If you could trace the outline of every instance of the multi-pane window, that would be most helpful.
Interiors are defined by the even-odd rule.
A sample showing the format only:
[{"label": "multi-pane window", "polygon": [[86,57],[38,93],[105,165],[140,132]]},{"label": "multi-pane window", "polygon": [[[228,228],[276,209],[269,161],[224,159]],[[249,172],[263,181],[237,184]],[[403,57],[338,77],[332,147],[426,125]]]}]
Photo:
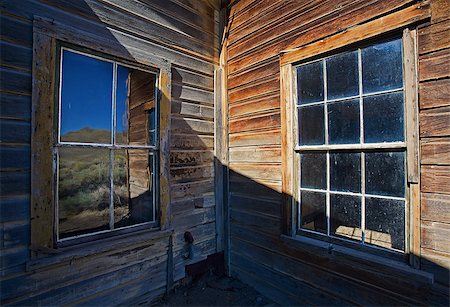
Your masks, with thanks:
[{"label": "multi-pane window", "polygon": [[54,142],[55,167],[55,186],[57,227],[57,240],[61,241],[71,238],[101,233],[127,227],[156,223],[157,196],[156,192],[158,159],[157,88],[157,73],[62,47],[61,49],[59,70],[60,74],[57,130]]},{"label": "multi-pane window", "polygon": [[401,251],[405,251],[406,163],[405,123],[402,48],[402,39],[393,39],[296,66],[297,90],[297,127],[298,135],[296,151],[299,156],[300,171],[299,180],[299,218],[298,229],[302,234],[314,233],[329,237],[357,242],[361,244],[381,247]]}]

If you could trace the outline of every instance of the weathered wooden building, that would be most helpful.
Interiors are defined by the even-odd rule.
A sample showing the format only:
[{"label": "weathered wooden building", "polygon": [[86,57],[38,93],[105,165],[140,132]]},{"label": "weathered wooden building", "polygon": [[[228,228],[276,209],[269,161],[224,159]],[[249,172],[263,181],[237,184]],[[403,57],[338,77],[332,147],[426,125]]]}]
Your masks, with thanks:
[{"label": "weathered wooden building", "polygon": [[[169,290],[185,276],[185,266],[222,252],[227,273],[249,284],[282,305],[448,305],[450,256],[450,9],[449,0],[342,0],[336,1],[264,0],[25,0],[0,2],[0,143],[1,303],[19,305],[107,305],[147,303]],[[194,237],[193,247],[185,243],[185,231]]]}]

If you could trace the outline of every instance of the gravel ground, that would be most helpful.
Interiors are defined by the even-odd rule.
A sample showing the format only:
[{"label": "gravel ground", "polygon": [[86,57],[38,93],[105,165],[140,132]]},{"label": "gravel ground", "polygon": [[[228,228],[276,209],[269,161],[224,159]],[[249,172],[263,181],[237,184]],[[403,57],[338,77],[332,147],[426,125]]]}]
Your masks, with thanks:
[{"label": "gravel ground", "polygon": [[238,280],[224,276],[220,277],[208,272],[200,278],[187,285],[176,287],[172,293],[155,302],[152,306],[277,306],[274,302],[265,297],[254,289]]}]

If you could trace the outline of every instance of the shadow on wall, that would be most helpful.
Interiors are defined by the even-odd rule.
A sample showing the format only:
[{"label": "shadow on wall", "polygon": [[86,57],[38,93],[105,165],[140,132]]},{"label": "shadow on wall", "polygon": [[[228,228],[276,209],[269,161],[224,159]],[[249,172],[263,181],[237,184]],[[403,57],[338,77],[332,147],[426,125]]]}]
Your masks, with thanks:
[{"label": "shadow on wall", "polygon": [[[230,233],[231,249],[231,272],[261,291],[265,288],[257,288],[262,281],[274,285],[273,291],[285,292],[289,296],[296,296],[293,276],[297,277],[298,285],[306,281],[304,296],[308,292],[309,284],[321,289],[328,278],[337,279],[331,293],[323,294],[325,298],[329,295],[339,297],[347,304],[359,304],[358,297],[368,293],[359,293],[356,287],[350,297],[346,297],[344,288],[351,288],[354,281],[363,282],[401,295],[405,301],[409,299],[416,302],[425,302],[431,305],[448,305],[449,299],[448,295],[449,269],[426,259],[421,260],[422,270],[433,273],[436,287],[426,283],[425,279],[404,273],[394,267],[381,265],[376,269],[372,261],[359,258],[358,254],[350,255],[336,248],[331,248],[323,239],[317,238],[325,244],[308,244],[296,242],[282,237],[284,215],[282,205],[283,194],[278,183],[268,184],[265,179],[255,180],[230,169],[228,170],[229,182]],[[319,214],[305,224],[312,225],[320,229],[324,222]],[[386,302],[387,293],[371,299],[374,304]],[[390,243],[394,248],[398,246],[398,241],[391,239],[373,243],[378,245]],[[343,219],[335,219],[345,229],[355,227]],[[387,231],[379,230],[378,236],[389,239],[391,234]],[[304,299],[312,304],[318,303],[317,298],[309,297]],[[348,231],[341,234],[351,238],[352,234]],[[410,255],[405,254],[404,258],[406,264]],[[280,275],[284,276],[278,282],[273,283]],[[286,286],[277,288],[280,282]],[[343,244],[351,249],[351,244]],[[393,298],[392,303],[399,301]],[[336,273],[341,277],[333,277]]]}]

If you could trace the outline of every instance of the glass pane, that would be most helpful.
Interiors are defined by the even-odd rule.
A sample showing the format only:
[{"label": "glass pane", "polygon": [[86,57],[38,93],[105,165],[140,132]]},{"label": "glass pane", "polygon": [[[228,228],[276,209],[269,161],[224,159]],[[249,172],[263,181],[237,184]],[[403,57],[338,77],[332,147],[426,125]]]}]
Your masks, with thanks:
[{"label": "glass pane", "polygon": [[362,239],[361,218],[361,197],[346,195],[330,194],[330,233],[336,236],[360,241]]},{"label": "glass pane", "polygon": [[331,190],[338,191],[353,192],[357,192],[357,193],[361,191],[361,163],[360,161],[361,157],[361,153],[330,153],[330,182]]},{"label": "glass pane", "polygon": [[324,110],[323,104],[317,105],[304,107],[300,107],[298,111],[299,131],[299,145],[320,145],[325,143]]},{"label": "glass pane", "polygon": [[329,144],[349,144],[360,143],[360,129],[359,106],[359,102],[358,98],[353,100],[337,102],[328,104],[327,108],[328,112],[328,118]]},{"label": "glass pane", "polygon": [[60,140],[64,142],[100,143],[111,144],[112,110],[112,95],[113,65],[112,63],[64,50],[62,59],[61,98]]},{"label": "glass pane", "polygon": [[366,172],[366,194],[380,195],[401,197],[405,196],[405,152],[371,152],[365,154]]},{"label": "glass pane", "polygon": [[358,62],[358,54],[356,50],[355,52],[346,53],[334,56],[326,60],[327,70],[327,99],[329,100],[347,97],[351,96],[355,96],[359,94],[359,85]]},{"label": "glass pane", "polygon": [[400,200],[380,199],[367,197],[365,205],[366,221],[365,242],[371,244],[398,250],[404,250],[405,230],[405,225],[404,221],[405,217],[405,202]]},{"label": "glass pane", "polygon": [[297,78],[298,100],[298,104],[303,104],[323,101],[324,97],[323,74],[323,61],[319,61],[312,63],[308,64],[297,67]]},{"label": "glass pane", "polygon": [[145,72],[139,70],[118,65],[116,103],[116,144],[147,145],[154,145],[156,140],[155,133],[156,120],[155,103],[155,94],[156,74]]},{"label": "glass pane", "polygon": [[153,156],[149,154],[148,150],[133,150],[118,150],[114,151],[114,206],[115,228],[123,227],[136,224],[152,221],[154,220],[153,211],[154,202],[153,199],[153,193],[154,187],[153,182],[154,178],[153,173]]},{"label": "glass pane", "polygon": [[400,88],[403,86],[402,64],[402,46],[401,39],[396,40],[375,45],[362,49],[362,68],[363,88],[363,92],[367,93]]},{"label": "glass pane", "polygon": [[307,229],[326,234],[327,232],[326,204],[326,193],[315,192],[303,191],[301,193],[301,221],[300,225],[301,229]]},{"label": "glass pane", "polygon": [[104,149],[82,148],[59,148],[58,196],[59,237],[60,239],[109,229],[110,178],[109,174],[110,170],[110,159],[109,150]]},{"label": "glass pane", "polygon": [[364,119],[364,139],[365,143],[389,142],[400,141],[404,141],[404,110],[403,95],[402,91],[397,93],[393,93],[373,96],[364,98],[364,110],[363,115]]},{"label": "glass pane", "polygon": [[309,153],[305,154],[301,154],[301,187],[305,188],[309,188],[326,189],[326,154],[322,153]]}]

